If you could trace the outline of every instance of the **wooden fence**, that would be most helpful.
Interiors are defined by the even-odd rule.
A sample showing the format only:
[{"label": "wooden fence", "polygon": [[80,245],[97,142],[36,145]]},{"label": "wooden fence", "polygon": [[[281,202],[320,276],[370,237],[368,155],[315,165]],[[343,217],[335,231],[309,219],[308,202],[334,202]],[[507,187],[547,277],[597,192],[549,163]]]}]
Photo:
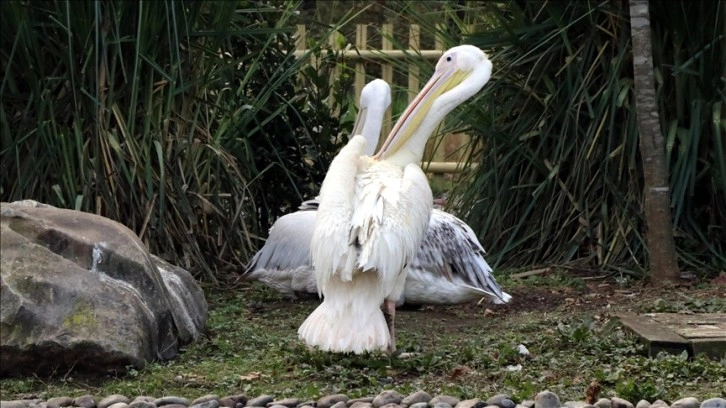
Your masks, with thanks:
[{"label": "wooden fence", "polygon": [[[380,47],[369,47],[368,24],[357,24],[356,29],[356,36],[355,47],[349,46],[341,50],[335,37],[330,37],[330,47],[339,51],[343,60],[354,64],[355,79],[354,84],[355,100],[359,100],[361,91],[366,82],[365,62],[377,63],[381,69],[380,77],[391,85],[393,89],[404,88],[408,90],[408,98],[409,104],[419,91],[421,86],[419,68],[414,64],[408,64],[406,84],[398,84],[394,82],[394,70],[391,60],[400,60],[413,57],[420,58],[431,61],[432,66],[444,52],[443,43],[439,38],[434,38],[434,49],[426,50],[420,50],[421,39],[420,26],[411,24],[409,32],[408,50],[400,50],[394,49],[392,40],[394,32],[393,24],[383,24],[380,30]],[[453,133],[429,141],[424,156],[425,160],[431,158],[430,162],[426,161],[422,165],[423,169],[430,173],[457,173],[463,171],[463,163],[459,163],[467,153],[464,148],[469,143],[469,137],[462,133]],[[295,56],[301,56],[308,52],[306,48],[307,40],[307,28],[303,25],[297,25],[296,46]],[[390,108],[385,115],[382,132],[388,134],[392,126]],[[340,73],[339,68],[334,68],[331,74],[331,80],[335,80]]]}]

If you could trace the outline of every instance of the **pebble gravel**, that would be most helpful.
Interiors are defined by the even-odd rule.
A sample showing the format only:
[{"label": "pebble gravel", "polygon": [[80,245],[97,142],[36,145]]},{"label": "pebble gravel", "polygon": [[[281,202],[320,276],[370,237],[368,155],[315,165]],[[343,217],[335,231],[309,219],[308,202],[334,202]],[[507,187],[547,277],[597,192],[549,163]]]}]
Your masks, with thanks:
[{"label": "pebble gravel", "polygon": [[117,394],[107,396],[102,398],[92,395],[82,395],[74,398],[67,396],[55,397],[47,400],[33,399],[0,401],[0,408],[187,408],[559,408],[563,407],[572,408],[726,408],[726,398],[712,398],[703,400],[693,397],[685,397],[669,403],[661,400],[650,401],[640,400],[636,404],[621,398],[601,398],[592,405],[582,401],[562,401],[555,393],[548,391],[539,392],[532,400],[517,401],[504,394],[498,394],[485,399],[474,399],[460,400],[454,396],[442,395],[433,395],[421,390],[408,395],[404,395],[395,390],[385,390],[376,396],[352,399],[344,394],[327,395],[316,400],[302,401],[296,398],[276,398],[270,395],[262,395],[250,398],[244,395],[219,396],[210,394],[191,400],[177,396],[163,396],[159,397],[143,396],[129,397]]}]

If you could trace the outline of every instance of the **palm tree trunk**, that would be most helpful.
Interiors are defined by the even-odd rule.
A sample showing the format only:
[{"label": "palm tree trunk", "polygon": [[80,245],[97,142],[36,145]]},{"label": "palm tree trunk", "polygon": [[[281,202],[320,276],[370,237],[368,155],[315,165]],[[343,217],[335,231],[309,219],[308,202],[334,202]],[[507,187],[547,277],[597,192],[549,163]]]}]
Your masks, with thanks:
[{"label": "palm tree trunk", "polygon": [[644,209],[646,224],[646,238],[652,283],[660,283],[677,280],[679,276],[673,233],[668,174],[665,164],[665,152],[656,97],[653,65],[649,5],[648,0],[629,0],[634,72],[634,88],[639,134],[639,145],[642,162],[644,181]]}]

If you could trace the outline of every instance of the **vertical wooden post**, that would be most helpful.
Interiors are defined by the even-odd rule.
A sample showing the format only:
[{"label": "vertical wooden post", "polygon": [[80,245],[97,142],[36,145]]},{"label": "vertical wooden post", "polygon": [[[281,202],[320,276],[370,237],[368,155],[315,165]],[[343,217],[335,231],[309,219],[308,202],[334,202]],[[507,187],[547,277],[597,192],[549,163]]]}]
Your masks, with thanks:
[{"label": "vertical wooden post", "polygon": [[[410,104],[419,90],[420,85],[419,82],[419,67],[414,64],[409,64],[408,69],[408,100]],[[420,51],[420,29],[419,25],[413,24],[410,26],[409,37],[409,49],[413,51]],[[410,53],[414,55],[414,52]]]},{"label": "vertical wooden post", "polygon": [[[296,47],[295,47],[297,51],[306,51],[306,26],[302,24],[296,25],[295,42]],[[296,84],[296,89],[300,89],[304,84],[304,76],[299,72],[298,77]]]},{"label": "vertical wooden post", "polygon": [[[443,145],[446,136],[438,136],[440,137],[433,138],[428,141],[425,151],[424,159],[430,159],[430,161],[444,161],[445,157]],[[435,46],[434,47],[435,50],[444,50],[444,44],[440,34],[437,33],[446,29],[443,24],[437,24],[437,32],[434,39]],[[435,175],[435,179],[441,179],[440,175]],[[443,121],[439,127],[439,128],[440,129],[443,125]],[[434,134],[438,133],[438,129],[437,129]]]},{"label": "vertical wooden post", "polygon": [[[329,81],[332,84],[339,78],[340,74],[340,70],[337,59],[334,61],[334,65],[330,71]],[[330,46],[334,53],[340,49],[337,39],[340,34],[336,31],[332,33],[328,40]],[[334,93],[331,92],[328,99],[328,103],[329,107],[333,107],[335,102],[335,98]],[[339,114],[339,112],[332,112],[335,114]]]},{"label": "vertical wooden post", "polygon": [[[358,104],[360,100],[360,95],[363,88],[365,86],[366,78],[365,66],[363,60],[360,58],[356,64],[355,75],[355,103]],[[367,24],[358,24],[356,27],[356,48],[359,50],[367,50]]]},{"label": "vertical wooden post", "polygon": [[306,48],[306,26],[302,24],[298,24],[297,26],[296,24],[296,31],[295,38],[296,50],[305,50]]},{"label": "vertical wooden post", "polygon": [[[393,35],[393,24],[384,24],[382,27],[382,46],[381,48],[384,54],[388,50],[392,50],[393,48],[391,39]],[[396,88],[393,83],[393,65],[389,62],[386,61],[381,64],[382,78],[385,81],[390,85],[392,90]],[[385,137],[390,131],[392,127],[391,120],[391,110],[387,110],[384,116],[382,131],[383,136],[380,139],[378,148],[385,139]]]}]

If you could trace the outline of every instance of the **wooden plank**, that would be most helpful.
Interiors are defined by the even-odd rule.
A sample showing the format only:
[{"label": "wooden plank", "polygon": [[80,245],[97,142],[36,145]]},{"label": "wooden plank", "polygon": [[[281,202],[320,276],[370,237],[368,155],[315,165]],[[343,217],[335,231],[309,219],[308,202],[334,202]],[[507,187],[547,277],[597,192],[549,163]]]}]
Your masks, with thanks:
[{"label": "wooden plank", "polygon": [[[372,50],[362,50],[348,49],[340,52],[341,58],[352,61],[362,60],[383,61],[393,59],[402,59],[410,57],[422,58],[426,60],[436,60],[443,55],[444,50],[418,50],[414,51],[408,50],[396,50],[389,48],[390,49]],[[297,58],[303,55],[309,50],[303,49],[294,50],[294,54]]]},{"label": "wooden plank", "polygon": [[707,314],[650,313],[638,315],[630,313],[616,314],[626,328],[641,338],[648,348],[649,355],[654,356],[663,351],[670,353],[678,354],[685,350],[692,356],[704,353],[713,358],[723,358],[726,354],[726,332],[724,324],[726,314],[719,313],[713,314]]},{"label": "wooden plank", "polygon": [[685,350],[689,350],[689,341],[668,328],[655,322],[648,316],[629,313],[622,313],[616,315],[620,320],[624,327],[638,336],[645,344],[648,349],[648,355],[652,357],[663,351],[672,354],[678,354]]},{"label": "wooden plank", "polygon": [[668,313],[658,313],[652,315],[652,318],[659,323],[669,327],[674,331],[683,337],[691,339],[705,338],[714,339],[721,339],[726,343],[726,314],[720,313],[696,314]]},{"label": "wooden plank", "polygon": [[723,334],[725,333],[723,328],[698,326],[696,327],[672,327],[672,330],[677,333],[681,336],[685,338],[693,339],[702,338],[720,338],[726,340],[726,336]]},{"label": "wooden plank", "polygon": [[645,338],[649,341],[654,341],[668,343],[679,343],[686,344],[687,340],[670,329],[662,325],[655,322],[649,317],[645,315],[639,315],[631,313],[621,313],[617,315],[623,324],[634,330],[637,334]]},{"label": "wooden plank", "polygon": [[723,325],[726,329],[726,313],[705,313],[695,314],[673,313],[657,313],[652,314],[653,318],[660,322],[668,324],[677,323],[696,324]]},{"label": "wooden plank", "polygon": [[697,356],[702,353],[705,354],[711,358],[720,359],[726,358],[726,339],[723,338],[718,340],[708,339],[696,339],[691,342],[692,355]]}]

